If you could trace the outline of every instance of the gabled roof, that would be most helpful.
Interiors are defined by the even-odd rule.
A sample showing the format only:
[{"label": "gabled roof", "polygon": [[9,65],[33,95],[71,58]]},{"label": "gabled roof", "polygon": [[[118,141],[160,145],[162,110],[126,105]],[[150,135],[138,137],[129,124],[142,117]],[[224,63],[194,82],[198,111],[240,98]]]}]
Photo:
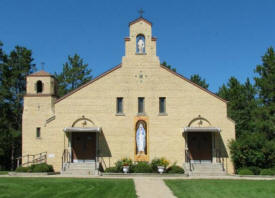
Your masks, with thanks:
[{"label": "gabled roof", "polygon": [[110,73],[116,70],[121,67],[121,64],[120,64],[116,66],[107,71],[100,75],[90,81],[75,89],[65,95],[58,99],[57,99],[55,103],[57,103],[71,95],[76,92],[92,83],[96,81]]},{"label": "gabled roof", "polygon": [[180,74],[176,72],[175,72],[168,68],[163,65],[159,65],[164,69],[165,69],[171,73],[177,76],[191,84],[199,88],[209,94],[226,103],[229,101],[227,101],[222,98],[218,96],[214,93],[210,91],[209,90],[202,87],[188,79]]},{"label": "gabled roof", "polygon": [[143,21],[151,26],[152,26],[152,23],[146,19],[142,17],[140,17],[136,19],[129,23],[129,27],[130,26],[140,21]]},{"label": "gabled roof", "polygon": [[41,76],[39,77],[44,76],[53,76],[51,74],[43,70],[41,70],[39,71],[31,74],[28,76]]}]

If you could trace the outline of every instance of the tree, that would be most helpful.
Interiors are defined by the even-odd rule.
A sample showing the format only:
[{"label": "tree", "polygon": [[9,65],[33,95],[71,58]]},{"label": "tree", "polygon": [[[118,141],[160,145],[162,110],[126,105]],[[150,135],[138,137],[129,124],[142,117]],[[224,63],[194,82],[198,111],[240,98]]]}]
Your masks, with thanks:
[{"label": "tree", "polygon": [[256,91],[255,87],[251,84],[249,79],[247,79],[245,83],[241,84],[235,77],[231,77],[228,82],[227,85],[223,85],[223,86],[219,88],[217,95],[228,101],[229,101],[228,106],[228,116],[233,119],[236,123],[236,134],[239,138],[242,134],[246,133],[250,133],[255,131],[254,127],[253,120],[254,113],[257,107],[256,101],[255,98]]},{"label": "tree", "polygon": [[258,75],[258,77],[255,77],[255,82],[257,89],[259,97],[259,107],[256,116],[257,116],[256,123],[257,130],[261,131],[265,133],[269,139],[275,139],[275,53],[272,47],[270,47],[262,58],[262,65],[258,65],[255,70],[255,73],[259,74]]},{"label": "tree", "polygon": [[206,80],[201,78],[198,74],[193,74],[195,75],[191,75],[190,80],[200,86],[206,89],[208,89],[209,85],[209,84],[206,83]]},{"label": "tree", "polygon": [[31,51],[24,47],[16,46],[14,50],[11,51],[9,55],[5,54],[1,47],[0,70],[0,77],[1,81],[0,86],[0,94],[1,98],[0,103],[0,128],[1,132],[0,137],[1,142],[0,145],[1,149],[4,154],[0,155],[0,163],[2,167],[14,169],[15,157],[21,155],[21,129],[23,105],[23,96],[25,95],[26,87],[26,76],[33,72],[35,69],[35,65],[31,63],[33,60]]},{"label": "tree", "polygon": [[176,68],[172,68],[172,66],[167,64],[167,63],[168,62],[164,61],[160,64],[162,65],[175,72],[176,72]]},{"label": "tree", "polygon": [[92,69],[88,69],[88,64],[84,64],[82,59],[81,59],[79,55],[75,54],[72,58],[72,56],[68,56],[68,61],[64,64],[63,65],[63,69],[61,73],[59,74],[55,73],[55,77],[57,78],[58,84],[58,96],[62,97],[62,96],[75,89],[92,79],[92,77],[90,74]]}]

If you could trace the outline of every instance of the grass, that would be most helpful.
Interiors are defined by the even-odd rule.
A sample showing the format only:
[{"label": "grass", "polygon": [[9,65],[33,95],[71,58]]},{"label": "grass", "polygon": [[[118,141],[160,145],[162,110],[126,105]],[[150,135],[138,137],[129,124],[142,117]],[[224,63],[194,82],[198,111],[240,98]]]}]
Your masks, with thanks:
[{"label": "grass", "polygon": [[7,175],[8,173],[8,171],[0,171],[0,175]]},{"label": "grass", "polygon": [[165,180],[165,182],[168,186],[178,198],[275,198],[275,180],[268,181],[260,180],[210,180],[204,179],[206,180]]},{"label": "grass", "polygon": [[104,198],[136,198],[136,194],[133,180],[127,179],[95,179],[63,178],[0,178],[0,198],[50,198],[71,198],[75,197],[80,198],[87,198],[91,197]]}]

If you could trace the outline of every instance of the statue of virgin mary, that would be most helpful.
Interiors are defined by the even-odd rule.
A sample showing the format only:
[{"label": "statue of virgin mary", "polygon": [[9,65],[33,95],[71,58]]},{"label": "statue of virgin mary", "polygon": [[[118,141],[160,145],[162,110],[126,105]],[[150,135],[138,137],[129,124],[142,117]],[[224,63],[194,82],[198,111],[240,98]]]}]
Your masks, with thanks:
[{"label": "statue of virgin mary", "polygon": [[142,154],[143,152],[143,155],[145,151],[146,139],[146,132],[142,124],[140,123],[136,132],[136,136],[137,152],[138,154]]}]

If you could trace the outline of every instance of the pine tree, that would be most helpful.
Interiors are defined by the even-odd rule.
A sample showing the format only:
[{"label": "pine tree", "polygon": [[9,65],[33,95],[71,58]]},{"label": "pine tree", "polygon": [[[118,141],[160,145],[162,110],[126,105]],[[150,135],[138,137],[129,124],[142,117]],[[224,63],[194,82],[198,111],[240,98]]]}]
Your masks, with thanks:
[{"label": "pine tree", "polygon": [[72,56],[68,56],[68,61],[63,65],[63,69],[61,73],[59,74],[55,73],[58,83],[58,96],[61,97],[71,91],[77,88],[92,79],[92,77],[90,74],[92,69],[88,69],[88,64],[84,64],[82,59],[79,55],[75,54],[72,58]]},{"label": "pine tree", "polygon": [[195,75],[191,75],[190,80],[200,86],[206,89],[208,89],[209,85],[210,84],[206,83],[206,80],[201,78],[198,74],[193,74]]},{"label": "pine tree", "polygon": [[258,77],[255,77],[256,86],[258,91],[259,99],[259,107],[256,116],[256,124],[257,130],[261,131],[265,133],[269,139],[275,139],[275,54],[274,50],[271,46],[262,58],[262,65],[258,65],[255,70],[255,73],[259,74],[258,75]]}]

